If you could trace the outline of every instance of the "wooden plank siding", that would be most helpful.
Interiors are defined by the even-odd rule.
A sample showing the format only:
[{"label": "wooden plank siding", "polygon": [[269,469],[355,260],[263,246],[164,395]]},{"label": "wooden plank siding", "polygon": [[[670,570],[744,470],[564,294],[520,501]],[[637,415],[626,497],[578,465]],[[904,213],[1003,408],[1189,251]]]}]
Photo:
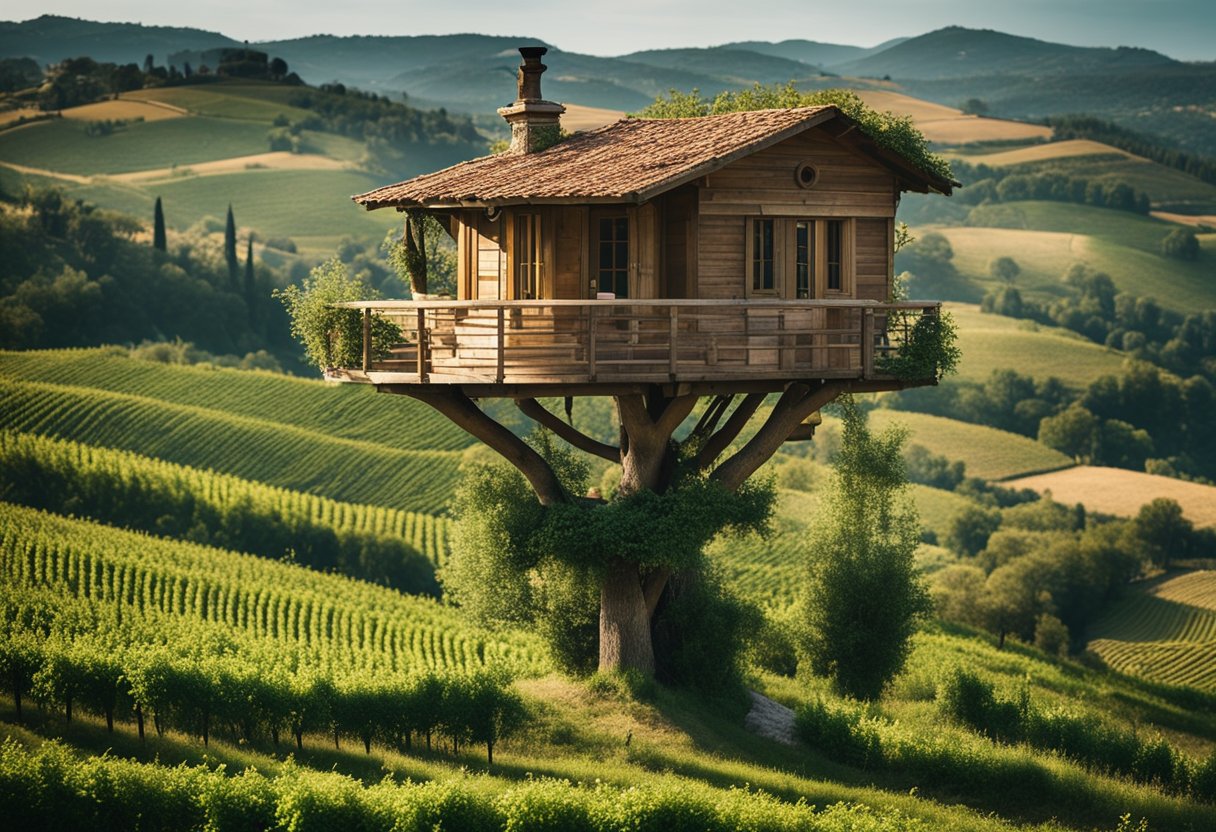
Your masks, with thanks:
[{"label": "wooden plank siding", "polygon": [[880,218],[861,218],[855,221],[854,267],[856,292],[855,297],[883,302],[888,300],[892,262],[890,236],[892,220]]}]

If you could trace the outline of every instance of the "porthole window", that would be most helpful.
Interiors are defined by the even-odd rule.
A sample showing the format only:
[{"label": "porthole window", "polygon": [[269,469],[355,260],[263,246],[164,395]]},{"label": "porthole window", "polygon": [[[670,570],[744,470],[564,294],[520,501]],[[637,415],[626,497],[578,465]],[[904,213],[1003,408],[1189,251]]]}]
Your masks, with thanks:
[{"label": "porthole window", "polygon": [[816,183],[818,175],[817,170],[812,163],[804,161],[798,165],[795,171],[795,180],[798,185],[803,188],[810,188]]}]

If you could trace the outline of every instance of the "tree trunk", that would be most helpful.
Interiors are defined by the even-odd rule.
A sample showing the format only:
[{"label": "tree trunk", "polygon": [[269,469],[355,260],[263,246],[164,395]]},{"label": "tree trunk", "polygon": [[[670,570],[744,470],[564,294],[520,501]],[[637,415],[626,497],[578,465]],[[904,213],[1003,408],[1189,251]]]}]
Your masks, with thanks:
[{"label": "tree trunk", "polygon": [[1002,650],[1004,646],[1006,638],[1006,632],[1004,629],[1000,629],[999,637],[997,649]]},{"label": "tree trunk", "polygon": [[371,739],[370,735],[364,735],[362,738],[365,749],[365,754],[370,754]]},{"label": "tree trunk", "polygon": [[108,708],[105,710],[105,714],[107,729],[107,733],[113,733],[113,708]]},{"label": "tree trunk", "polygon": [[144,717],[141,705],[137,704],[135,709],[135,713],[137,722],[138,736],[141,743],[143,743],[145,739],[145,734]]},{"label": "tree trunk", "polygon": [[625,669],[636,669],[649,676],[654,675],[655,661],[651,636],[650,617],[637,565],[618,560],[610,565],[601,585],[601,605],[599,639],[599,671],[615,671]]},{"label": "tree trunk", "polygon": [[16,719],[19,724],[22,720],[22,703],[21,690],[19,685],[14,685],[14,698],[16,715]]},{"label": "tree trunk", "polygon": [[65,698],[66,722],[70,723],[72,720],[72,699],[70,695]]},{"label": "tree trunk", "polygon": [[493,761],[493,751],[494,743],[491,741],[487,741],[487,751],[488,767],[492,767]]},{"label": "tree trunk", "polygon": [[297,746],[297,750],[302,752],[302,729],[300,730],[295,730],[294,733],[296,741]]}]

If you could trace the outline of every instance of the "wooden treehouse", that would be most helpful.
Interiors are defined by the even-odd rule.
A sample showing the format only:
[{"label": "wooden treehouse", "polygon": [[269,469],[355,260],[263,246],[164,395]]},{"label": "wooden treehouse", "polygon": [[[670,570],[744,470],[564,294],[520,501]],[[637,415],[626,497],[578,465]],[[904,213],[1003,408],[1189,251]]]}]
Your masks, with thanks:
[{"label": "wooden treehouse", "polygon": [[[375,384],[380,390],[411,394],[446,386],[472,397],[619,395],[661,386],[667,395],[778,392],[794,381],[846,381],[853,390],[887,389],[882,360],[897,352],[917,316],[938,314],[939,303],[891,302],[895,211],[902,191],[949,193],[953,184],[878,146],[834,105],[671,120],[628,119],[554,143],[563,107],[540,97],[541,48],[524,48],[517,101],[499,111],[513,128],[511,150],[355,196],[366,209],[424,210],[441,219],[457,244],[457,298],[351,303],[365,314],[362,366],[332,368],[330,378]],[[404,337],[388,354],[375,354],[370,337],[372,315],[395,323]]]},{"label": "wooden treehouse", "polygon": [[[393,207],[406,213],[407,231],[424,211],[439,219],[457,243],[457,298],[346,303],[363,314],[363,347],[360,365],[329,369],[329,378],[366,383],[429,403],[521,470],[543,506],[578,502],[592,511],[603,501],[566,492],[549,461],[477,405],[478,398],[512,398],[524,413],[571,444],[622,466],[618,495],[670,493],[678,471],[696,471],[733,493],[786,441],[811,437],[819,409],[844,392],[885,390],[936,382],[936,365],[913,361],[915,338],[939,311],[937,302],[892,303],[894,219],[901,191],[950,193],[953,183],[879,146],[834,105],[671,120],[630,119],[557,141],[562,106],[542,99],[543,48],[523,48],[517,101],[499,111],[512,127],[511,149],[354,197],[368,209]],[[657,670],[650,626],[682,579],[661,559],[645,564],[606,550],[600,580],[599,669]],[[620,444],[613,446],[582,433],[541,404],[540,396],[612,395],[620,424]],[[672,437],[703,396],[709,399],[678,456]],[[742,448],[733,444],[770,394],[781,394]],[[373,334],[399,331],[401,342],[388,347]],[[652,545],[644,522],[633,550]]]}]

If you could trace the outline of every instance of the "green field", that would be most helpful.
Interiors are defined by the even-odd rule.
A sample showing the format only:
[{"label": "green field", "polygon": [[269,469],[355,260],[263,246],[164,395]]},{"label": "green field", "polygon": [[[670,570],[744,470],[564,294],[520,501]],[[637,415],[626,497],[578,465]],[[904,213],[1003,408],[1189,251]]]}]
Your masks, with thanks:
[{"label": "green field", "polygon": [[[965,463],[967,475],[989,480],[999,480],[1031,473],[1065,468],[1075,463],[1070,458],[1029,438],[997,429],[926,414],[880,408],[871,412],[871,426],[881,429],[893,424],[903,425],[909,432],[909,443],[922,445],[935,454]],[[824,426],[833,429],[838,423],[833,417],[825,417]]]},{"label": "green field", "polygon": [[1204,571],[1170,575],[1142,585],[1113,607],[1091,628],[1089,648],[1116,670],[1169,684],[1186,685],[1216,692],[1216,612],[1211,599],[1216,596],[1216,572]]},{"label": "green field", "polygon": [[1216,306],[1216,284],[1209,278],[1216,259],[1216,238],[1203,237],[1200,260],[1191,262],[1165,258],[1159,254],[1160,241],[1178,225],[1160,220],[1108,209],[1049,202],[1029,201],[981,206],[971,210],[965,227],[936,228],[949,240],[954,251],[954,263],[961,275],[984,289],[996,287],[996,280],[988,274],[988,262],[999,256],[1011,256],[1022,269],[1015,285],[1040,297],[1059,296],[1069,291],[1061,282],[1062,275],[1075,262],[1109,274],[1119,290],[1138,296],[1153,296],[1163,307],[1183,313]]},{"label": "green field", "polygon": [[267,420],[229,414],[219,410],[170,403],[144,397],[87,388],[0,379],[0,423],[10,429],[78,441],[160,457],[179,464],[212,469],[269,484],[339,500],[430,513],[443,512],[449,500],[461,460],[460,451],[404,450],[352,440]]},{"label": "green field", "polygon": [[427,406],[406,397],[377,395],[369,386],[334,384],[271,373],[243,371],[200,366],[167,365],[128,357],[126,350],[94,349],[17,352],[0,352],[0,378],[34,381],[121,393],[185,406],[222,411],[226,414],[293,426],[326,435],[403,450],[453,451],[470,447],[472,438]]},{"label": "green field", "polygon": [[205,117],[185,117],[152,122],[132,123],[109,135],[92,137],[86,134],[86,123],[69,119],[59,119],[0,134],[0,160],[40,169],[90,176],[174,167],[183,168],[192,164],[267,152],[266,124]]},{"label": "green field", "polygon": [[1126,357],[1122,352],[1096,344],[1069,330],[1042,325],[1035,322],[982,313],[976,304],[949,303],[945,307],[954,318],[958,328],[958,343],[963,352],[957,375],[960,380],[984,383],[995,369],[1009,369],[1041,380],[1054,376],[1073,389],[1083,389],[1100,376],[1119,372]]}]

